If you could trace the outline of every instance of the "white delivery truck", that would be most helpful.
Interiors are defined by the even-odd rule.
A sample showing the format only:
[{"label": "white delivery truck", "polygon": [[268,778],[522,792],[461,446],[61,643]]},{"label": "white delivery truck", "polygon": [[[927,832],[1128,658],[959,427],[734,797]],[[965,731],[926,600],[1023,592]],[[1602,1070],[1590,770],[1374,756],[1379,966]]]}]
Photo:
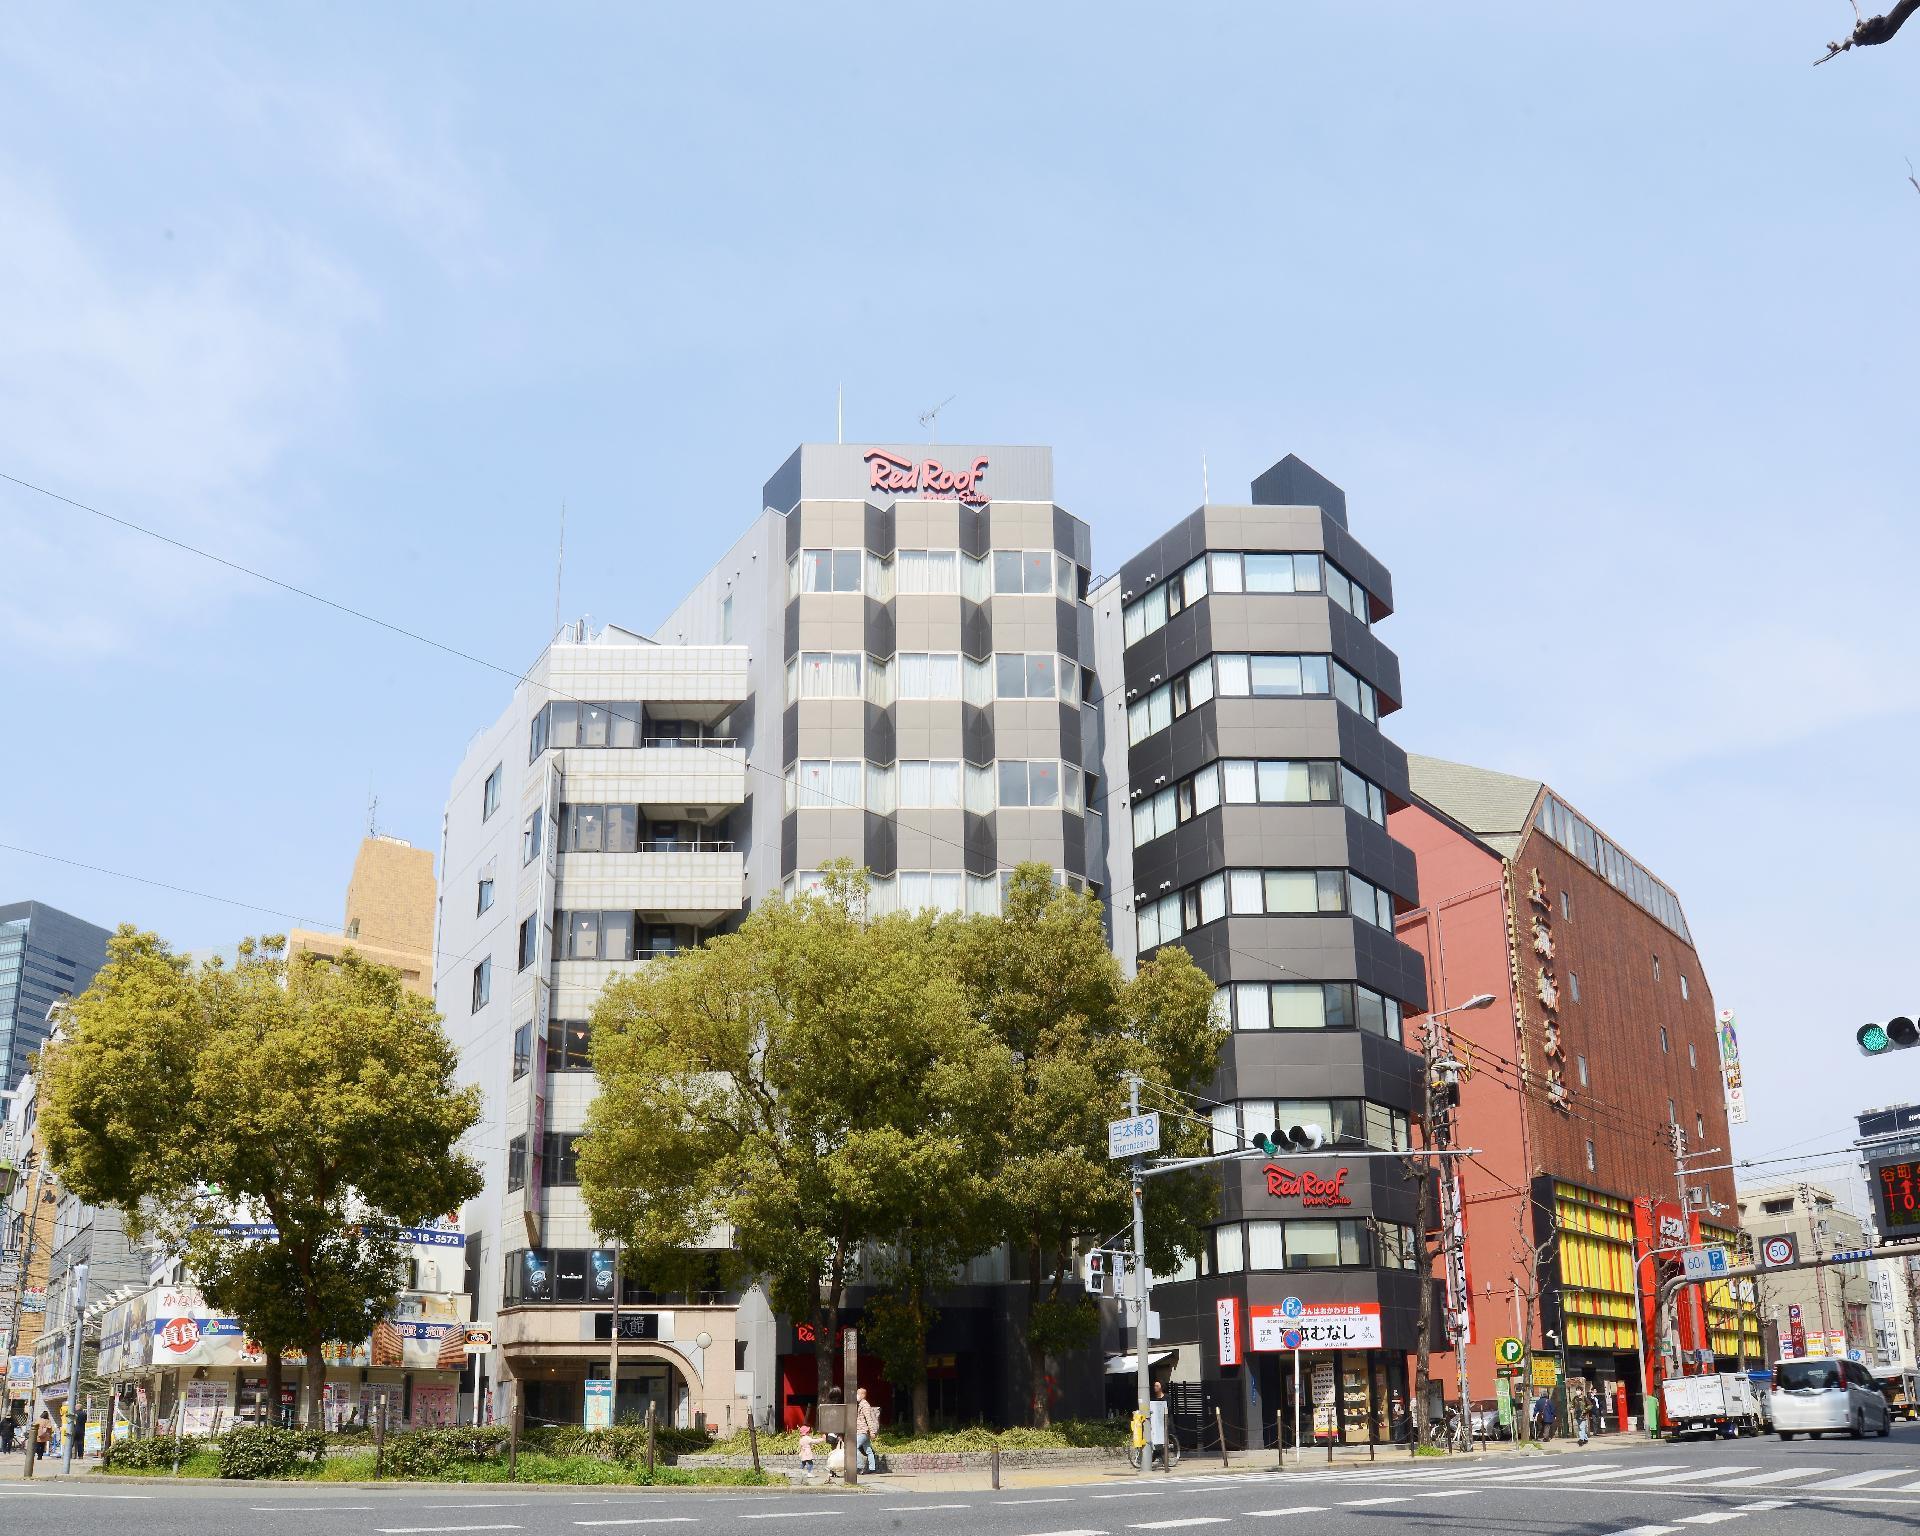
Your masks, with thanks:
[{"label": "white delivery truck", "polygon": [[1662,1384],[1662,1403],[1671,1433],[1676,1436],[1701,1434],[1727,1437],[1764,1432],[1762,1408],[1747,1376],[1735,1372],[1694,1376],[1668,1377]]}]

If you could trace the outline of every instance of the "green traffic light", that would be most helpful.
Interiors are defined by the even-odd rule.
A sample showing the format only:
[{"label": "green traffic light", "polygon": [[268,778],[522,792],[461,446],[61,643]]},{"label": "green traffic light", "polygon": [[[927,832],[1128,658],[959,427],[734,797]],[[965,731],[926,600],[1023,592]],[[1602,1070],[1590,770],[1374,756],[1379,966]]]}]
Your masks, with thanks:
[{"label": "green traffic light", "polygon": [[1253,1136],[1252,1140],[1255,1147],[1268,1157],[1278,1157],[1280,1149],[1272,1137],[1264,1133],[1258,1133]]},{"label": "green traffic light", "polygon": [[1885,1027],[1877,1023],[1871,1023],[1862,1027],[1857,1033],[1857,1041],[1864,1054],[1875,1055],[1884,1052],[1891,1046],[1891,1040]]}]

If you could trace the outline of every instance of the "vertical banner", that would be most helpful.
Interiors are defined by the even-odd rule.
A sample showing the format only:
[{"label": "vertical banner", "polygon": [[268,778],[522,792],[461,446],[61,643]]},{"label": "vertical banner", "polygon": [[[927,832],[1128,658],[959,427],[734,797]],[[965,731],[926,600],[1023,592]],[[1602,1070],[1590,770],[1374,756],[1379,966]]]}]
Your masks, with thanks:
[{"label": "vertical banner", "polygon": [[1448,1232],[1445,1272],[1447,1309],[1450,1322],[1448,1333],[1450,1341],[1456,1345],[1472,1344],[1472,1295],[1466,1260],[1465,1199],[1458,1158],[1451,1159],[1440,1174],[1451,1186],[1451,1208],[1446,1217]]},{"label": "vertical banner", "polygon": [[1722,1010],[1718,1015],[1717,1032],[1721,1070],[1729,1125],[1743,1125],[1748,1120],[1740,1065],[1735,1017],[1731,1010]]},{"label": "vertical banner", "polygon": [[1237,1298],[1223,1298],[1216,1301],[1216,1312],[1219,1364],[1224,1367],[1238,1365],[1242,1359],[1239,1320],[1239,1304]]}]

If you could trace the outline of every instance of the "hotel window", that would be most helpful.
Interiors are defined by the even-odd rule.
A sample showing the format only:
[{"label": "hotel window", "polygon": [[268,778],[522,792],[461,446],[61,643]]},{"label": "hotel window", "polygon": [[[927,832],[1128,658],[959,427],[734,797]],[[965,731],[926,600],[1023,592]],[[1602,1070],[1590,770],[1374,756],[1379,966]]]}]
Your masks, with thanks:
[{"label": "hotel window", "polygon": [[1563,920],[1570,920],[1570,901],[1569,894],[1563,889],[1560,893],[1560,904]]},{"label": "hotel window", "polygon": [[1660,958],[1656,952],[1652,957],[1652,971],[1654,980],[1658,981],[1661,975]]},{"label": "hotel window", "polygon": [[1697,1070],[1697,1057],[1696,1048],[1694,1044],[1690,1042],[1687,1047],[1690,1068]]},{"label": "hotel window", "polygon": [[546,749],[548,742],[548,727],[549,715],[547,710],[543,708],[534,714],[530,728],[529,762],[536,760]]},{"label": "hotel window", "polygon": [[867,658],[860,652],[838,653],[801,653],[788,665],[788,700],[812,698],[833,698],[856,699],[863,697],[863,677]]},{"label": "hotel window", "polygon": [[1683,1000],[1689,999],[1690,993],[1688,979],[1686,975],[1682,973],[1679,978],[1680,984],[1680,992]]},{"label": "hotel window", "polygon": [[892,661],[893,697],[902,700],[960,700],[962,696],[960,653],[932,653],[900,652]]},{"label": "hotel window", "polygon": [[997,594],[1047,595],[1056,592],[1056,555],[1052,550],[1030,551],[993,550],[992,555],[993,589]]},{"label": "hotel window", "polygon": [[998,805],[1003,808],[1016,807],[1044,808],[1059,805],[1061,797],[1061,765],[1058,760],[1000,760],[997,764],[998,790]]},{"label": "hotel window", "polygon": [[486,778],[483,788],[483,805],[482,816],[483,822],[490,818],[498,808],[500,802],[503,765],[497,765]]},{"label": "hotel window", "polygon": [[529,1073],[531,1061],[531,1044],[532,1026],[529,1021],[518,1026],[513,1034],[512,1047],[513,1054],[512,1077],[515,1082]]},{"label": "hotel window", "polygon": [[863,803],[863,784],[867,774],[867,764],[861,759],[842,760],[802,760],[787,771],[787,809],[837,809],[860,808]]},{"label": "hotel window", "polygon": [[1569,977],[1571,1001],[1578,1004],[1581,999],[1577,973],[1569,972]]},{"label": "hotel window", "polygon": [[537,944],[539,924],[537,916],[530,916],[520,923],[518,937],[518,970],[524,971],[533,965],[537,956]]},{"label": "hotel window", "polygon": [[1360,1030],[1397,1041],[1402,1039],[1402,1010],[1398,1001],[1353,983],[1271,982],[1236,982],[1220,987],[1216,993],[1215,1016],[1223,1026],[1244,1031],[1269,1030]]},{"label": "hotel window", "polygon": [[995,654],[995,697],[1002,699],[1041,699],[1070,698],[1070,686],[1066,680],[1075,669],[1054,655],[1043,653],[1003,653]]},{"label": "hotel window", "polygon": [[905,912],[931,911],[961,914],[967,910],[966,877],[960,872],[936,871],[899,871],[894,878],[894,902],[897,910]]},{"label": "hotel window", "polygon": [[1705,1134],[1704,1118],[1702,1114],[1696,1112],[1696,1135],[1698,1144],[1704,1144]]},{"label": "hotel window", "polygon": [[950,550],[899,550],[894,557],[895,591],[897,595],[937,594],[957,594],[960,590],[958,551]]},{"label": "hotel window", "polygon": [[523,866],[532,862],[542,851],[544,811],[536,810],[527,817],[523,827]]},{"label": "hotel window", "polygon": [[489,956],[474,967],[472,974],[470,1012],[476,1013],[490,1001],[491,976],[491,957]]},{"label": "hotel window", "polygon": [[1589,1076],[1587,1059],[1583,1054],[1576,1057],[1577,1073],[1580,1087],[1586,1088],[1589,1083]]},{"label": "hotel window", "polygon": [[856,593],[862,591],[862,575],[865,563],[865,551],[857,549],[806,549],[799,554],[798,583],[801,593]]},{"label": "hotel window", "polygon": [[962,809],[962,764],[957,760],[903,760],[897,764],[897,804],[899,809]]},{"label": "hotel window", "polygon": [[1597,1171],[1596,1166],[1595,1146],[1593,1140],[1585,1140],[1585,1159],[1587,1171],[1591,1173]]},{"label": "hotel window", "polygon": [[488,911],[494,903],[495,883],[490,877],[478,880],[476,916]]},{"label": "hotel window", "polygon": [[1660,1026],[1659,1031],[1660,1042],[1663,1053],[1668,1053],[1670,1050],[1668,1030],[1666,1026]]},{"label": "hotel window", "polygon": [[510,1193],[524,1188],[526,1175],[526,1157],[527,1137],[523,1134],[510,1138],[507,1151],[507,1188]]}]

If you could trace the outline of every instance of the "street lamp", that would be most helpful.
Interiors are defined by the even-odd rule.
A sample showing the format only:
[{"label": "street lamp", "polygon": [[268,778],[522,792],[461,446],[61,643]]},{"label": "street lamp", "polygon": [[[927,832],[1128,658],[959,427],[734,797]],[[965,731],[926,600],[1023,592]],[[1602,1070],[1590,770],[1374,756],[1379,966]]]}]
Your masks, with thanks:
[{"label": "street lamp", "polygon": [[1480,993],[1457,1005],[1431,1013],[1430,1018],[1442,1018],[1458,1012],[1482,1009],[1492,1006],[1496,1000],[1495,995],[1488,993]]}]

